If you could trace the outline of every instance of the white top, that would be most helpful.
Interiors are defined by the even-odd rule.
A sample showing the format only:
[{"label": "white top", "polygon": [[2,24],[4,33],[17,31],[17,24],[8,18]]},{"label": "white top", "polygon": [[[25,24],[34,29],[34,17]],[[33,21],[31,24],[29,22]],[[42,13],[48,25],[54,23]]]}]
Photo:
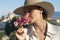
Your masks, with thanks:
[{"label": "white top", "polygon": [[34,27],[30,26],[29,29],[25,29],[26,35],[26,40],[38,40],[37,34],[33,31],[35,31]]},{"label": "white top", "polygon": [[[48,26],[47,24],[47,35],[45,40],[60,40],[60,33],[59,35],[60,31],[59,33],[60,27],[58,27],[47,22]],[[29,27],[29,29],[25,29],[26,35],[26,40],[38,40],[37,34],[33,31],[35,31],[34,27],[30,26],[32,27]]]}]

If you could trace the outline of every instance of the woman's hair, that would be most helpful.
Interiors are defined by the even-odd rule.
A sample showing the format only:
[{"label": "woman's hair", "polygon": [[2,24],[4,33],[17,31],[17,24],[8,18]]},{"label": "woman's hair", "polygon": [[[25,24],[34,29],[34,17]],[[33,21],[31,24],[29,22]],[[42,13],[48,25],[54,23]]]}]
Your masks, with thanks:
[{"label": "woman's hair", "polygon": [[24,7],[24,11],[26,14],[26,12],[30,13],[31,11],[36,9],[44,12],[41,14],[43,15],[43,19],[46,19],[47,17],[47,13],[45,9],[39,6],[35,6],[34,5],[30,6]]}]

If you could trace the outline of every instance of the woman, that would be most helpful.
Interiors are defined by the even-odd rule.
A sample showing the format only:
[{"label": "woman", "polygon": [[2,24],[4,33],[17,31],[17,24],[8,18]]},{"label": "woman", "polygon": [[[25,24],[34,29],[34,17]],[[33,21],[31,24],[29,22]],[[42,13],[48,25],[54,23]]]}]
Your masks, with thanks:
[{"label": "woman", "polygon": [[[46,32],[46,28],[47,26],[46,26],[47,25],[45,20],[47,16],[46,11],[42,7],[39,7],[39,6],[31,6],[26,8],[24,6],[25,16],[28,15],[29,18],[30,18],[30,23],[34,25],[32,25],[33,26],[32,29],[34,28],[35,29],[35,31],[34,30],[32,30],[33,31],[32,33],[35,32],[34,34],[36,33],[38,37],[38,38],[36,37],[36,39],[35,40],[37,39],[37,40],[40,39],[40,40],[44,40],[45,39],[45,35],[44,34]],[[16,33],[16,35],[18,39],[23,40],[25,39],[27,34],[25,34],[25,32],[23,34],[19,35]],[[19,28],[17,31],[23,32],[22,31],[24,31],[24,29],[26,29],[26,28]],[[30,28],[27,29],[28,33],[29,33],[29,36],[32,36],[32,38],[33,38],[33,35],[31,35],[31,33],[29,33],[30,31],[29,30],[31,30]],[[28,38],[28,37],[27,37]],[[32,40],[33,40],[33,39]]]},{"label": "woman", "polygon": [[[44,20],[48,19],[46,18],[49,17],[53,14],[54,10],[54,7],[52,6],[53,5],[47,2],[39,2],[42,0],[25,0],[25,6],[17,8],[14,12],[16,14],[23,15],[24,16],[28,16],[30,20],[30,23],[33,24],[29,27],[23,28],[19,28],[16,33],[15,34],[18,39],[19,40],[45,40],[46,39],[47,29],[47,22]],[[22,33],[19,35],[17,32],[18,32]]]}]

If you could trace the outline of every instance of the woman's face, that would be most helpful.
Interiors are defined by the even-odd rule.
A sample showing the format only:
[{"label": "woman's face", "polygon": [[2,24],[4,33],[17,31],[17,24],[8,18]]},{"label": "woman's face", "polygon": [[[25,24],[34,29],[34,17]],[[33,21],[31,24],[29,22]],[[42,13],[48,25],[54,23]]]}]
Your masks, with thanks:
[{"label": "woman's face", "polygon": [[41,13],[40,15],[41,11],[36,9],[34,10],[33,10],[29,13],[27,12],[25,16],[28,16],[30,19],[30,23],[34,23],[37,19],[38,21],[38,18],[40,18]]}]

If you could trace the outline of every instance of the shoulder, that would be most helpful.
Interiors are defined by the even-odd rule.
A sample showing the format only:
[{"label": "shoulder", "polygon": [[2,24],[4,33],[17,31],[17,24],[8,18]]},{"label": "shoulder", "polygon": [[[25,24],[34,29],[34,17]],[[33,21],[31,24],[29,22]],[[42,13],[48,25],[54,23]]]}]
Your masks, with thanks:
[{"label": "shoulder", "polygon": [[60,28],[60,26],[54,25],[48,22],[47,21],[48,27],[48,29],[55,30],[57,32],[59,32]]}]

